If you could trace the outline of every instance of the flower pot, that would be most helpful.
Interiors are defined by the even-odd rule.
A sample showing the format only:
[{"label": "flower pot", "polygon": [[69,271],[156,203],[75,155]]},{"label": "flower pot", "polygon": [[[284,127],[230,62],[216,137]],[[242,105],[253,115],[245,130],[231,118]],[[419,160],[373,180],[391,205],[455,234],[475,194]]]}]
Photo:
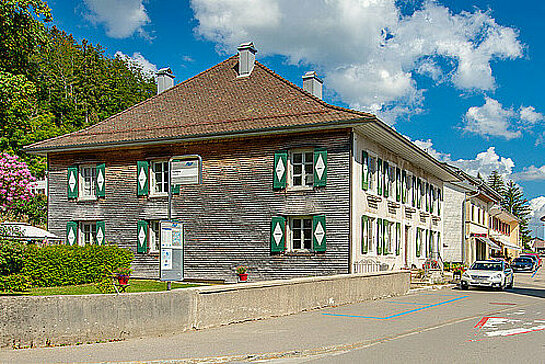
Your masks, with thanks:
[{"label": "flower pot", "polygon": [[248,278],[248,273],[240,273],[238,274],[239,280],[239,282],[246,282]]},{"label": "flower pot", "polygon": [[127,285],[129,280],[130,275],[117,274],[117,279],[119,284],[122,285]]}]

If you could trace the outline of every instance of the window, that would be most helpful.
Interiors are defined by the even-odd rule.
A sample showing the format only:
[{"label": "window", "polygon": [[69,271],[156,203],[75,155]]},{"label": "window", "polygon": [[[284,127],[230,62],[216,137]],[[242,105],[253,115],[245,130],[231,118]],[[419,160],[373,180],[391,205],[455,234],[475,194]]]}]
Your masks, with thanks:
[{"label": "window", "polygon": [[417,207],[417,202],[418,198],[417,196],[418,188],[417,179],[415,176],[411,176],[412,181],[411,198],[411,206],[413,207]]},{"label": "window", "polygon": [[392,253],[392,242],[394,237],[393,230],[395,225],[391,222],[387,221],[385,221],[385,250],[384,254],[388,254]]},{"label": "window", "polygon": [[79,179],[80,183],[79,188],[79,193],[80,199],[95,199],[96,197],[95,193],[96,185],[96,166],[92,165],[84,165],[79,168],[80,173],[80,177]]},{"label": "window", "polygon": [[290,219],[290,250],[312,250],[312,223],[313,221],[311,217],[296,217]]},{"label": "window", "polygon": [[370,217],[366,216],[362,216],[362,248],[361,250],[362,254],[366,254],[372,249],[374,238],[374,230],[375,218]]},{"label": "window", "polygon": [[314,153],[311,151],[304,151],[298,152],[296,151],[291,153],[291,186],[298,187],[309,187],[313,186],[314,178],[313,165],[314,167]]},{"label": "window", "polygon": [[80,237],[78,241],[80,246],[91,245],[96,244],[96,223],[92,222],[80,222]]},{"label": "window", "polygon": [[169,173],[168,168],[168,161],[156,161],[151,163],[151,168],[150,172],[151,176],[151,195],[164,195],[168,194],[168,177]]},{"label": "window", "polygon": [[382,249],[383,229],[383,224],[382,219],[377,219],[377,223],[375,225],[376,229],[376,233],[375,238],[376,248],[375,250],[377,254],[378,255],[382,254]]},{"label": "window", "polygon": [[160,248],[160,232],[161,234],[160,225],[160,221],[158,220],[153,220],[149,222],[149,252],[159,252]]},{"label": "window", "polygon": [[377,181],[377,158],[374,156],[369,155],[369,191],[376,193]]}]

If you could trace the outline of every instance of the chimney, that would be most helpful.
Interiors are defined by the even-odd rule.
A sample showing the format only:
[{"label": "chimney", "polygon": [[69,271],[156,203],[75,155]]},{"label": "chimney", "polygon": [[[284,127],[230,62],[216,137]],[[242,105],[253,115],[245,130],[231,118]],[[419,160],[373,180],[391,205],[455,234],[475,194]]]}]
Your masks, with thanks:
[{"label": "chimney", "polygon": [[159,70],[158,70],[156,74],[157,76],[157,94],[159,94],[173,87],[174,85],[174,80],[175,76],[172,74],[172,70],[169,68],[163,68]]},{"label": "chimney", "polygon": [[317,77],[316,72],[314,71],[309,71],[302,76],[303,80],[303,89],[316,97],[320,99],[322,99],[322,89],[323,81]]},{"label": "chimney", "polygon": [[255,55],[257,52],[252,41],[247,43],[243,43],[237,48],[239,52],[239,77],[248,76],[250,75],[254,68],[255,62]]}]

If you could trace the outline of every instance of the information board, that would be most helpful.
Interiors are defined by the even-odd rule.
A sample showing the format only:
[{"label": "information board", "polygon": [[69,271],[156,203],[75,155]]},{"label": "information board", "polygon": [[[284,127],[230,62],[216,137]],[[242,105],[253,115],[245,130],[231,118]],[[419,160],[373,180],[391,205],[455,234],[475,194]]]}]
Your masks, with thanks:
[{"label": "information board", "polygon": [[171,185],[199,184],[199,178],[200,172],[199,159],[190,159],[186,160],[173,160],[171,163]]},{"label": "information board", "polygon": [[160,237],[161,241],[160,264],[160,277],[161,281],[183,281],[183,262],[184,230],[184,225],[178,221],[161,220],[160,225]]}]

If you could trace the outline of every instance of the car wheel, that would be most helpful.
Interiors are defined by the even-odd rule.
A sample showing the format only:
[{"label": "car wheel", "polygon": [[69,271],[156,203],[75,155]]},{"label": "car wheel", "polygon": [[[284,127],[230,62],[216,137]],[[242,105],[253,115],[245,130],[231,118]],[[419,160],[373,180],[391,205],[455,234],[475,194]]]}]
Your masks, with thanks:
[{"label": "car wheel", "polygon": [[464,282],[461,282],[460,286],[462,290],[467,290],[468,288],[468,284]]}]

